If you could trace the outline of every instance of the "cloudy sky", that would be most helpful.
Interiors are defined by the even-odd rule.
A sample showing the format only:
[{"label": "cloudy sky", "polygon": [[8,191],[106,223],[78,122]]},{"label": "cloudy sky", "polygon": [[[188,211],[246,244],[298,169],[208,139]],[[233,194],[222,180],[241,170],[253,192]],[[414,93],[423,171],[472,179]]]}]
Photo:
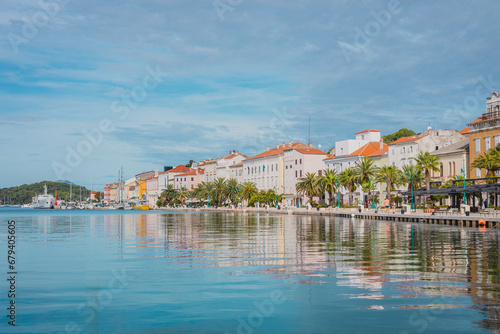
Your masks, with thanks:
[{"label": "cloudy sky", "polygon": [[287,0],[154,0],[132,1],[2,0],[0,15],[1,42],[0,47],[0,155],[0,188],[45,180],[69,179],[90,186],[92,177],[95,189],[116,180],[118,169],[123,166],[126,178],[144,171],[222,155],[233,149],[252,155],[282,141],[307,141],[309,113],[311,117],[311,141],[325,149],[365,128],[376,128],[387,134],[404,127],[420,132],[427,127],[460,129],[485,111],[485,99],[494,91],[500,91],[500,7],[495,0],[441,2],[422,0],[358,1],[336,0],[299,1]]}]

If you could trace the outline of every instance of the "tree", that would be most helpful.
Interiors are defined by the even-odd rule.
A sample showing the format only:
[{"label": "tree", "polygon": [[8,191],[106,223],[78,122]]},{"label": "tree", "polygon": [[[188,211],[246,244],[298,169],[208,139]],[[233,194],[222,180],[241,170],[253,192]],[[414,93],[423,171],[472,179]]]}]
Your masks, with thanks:
[{"label": "tree", "polygon": [[412,130],[410,130],[406,128],[401,128],[401,129],[391,134],[386,135],[382,136],[383,142],[388,144],[389,143],[393,142],[401,138],[416,135],[421,133],[416,133]]},{"label": "tree", "polygon": [[184,166],[188,167],[192,167],[193,163],[195,163],[195,161],[193,160],[189,160],[189,163],[188,163]]},{"label": "tree", "polygon": [[[373,178],[378,169],[371,158],[365,156],[358,159],[355,163],[354,170],[359,183],[362,185],[363,193],[367,187],[366,184],[369,184],[368,189],[372,187],[372,182],[371,178]],[[371,194],[369,189],[368,192],[368,203],[371,199]]]},{"label": "tree", "polygon": [[352,197],[352,193],[355,189],[355,184],[359,182],[358,181],[356,173],[353,167],[350,167],[340,173],[339,177],[340,183],[343,186],[348,190],[349,194],[349,205],[352,206],[353,199]]},{"label": "tree", "polygon": [[408,192],[409,191],[411,191],[411,185],[413,181],[413,188],[414,190],[419,189],[424,180],[424,177],[422,173],[422,169],[415,165],[404,165],[402,169],[401,178],[401,184],[403,185],[407,185]]},{"label": "tree", "polygon": [[99,192],[96,192],[95,196],[95,200],[98,202],[100,202],[104,199],[104,195],[103,192],[97,191]]},{"label": "tree", "polygon": [[389,200],[390,203],[391,201],[391,189],[393,184],[397,182],[401,175],[401,173],[399,169],[395,166],[387,166],[387,165],[382,167],[377,171],[376,176],[377,181],[386,183],[386,189],[387,197]]},{"label": "tree", "polygon": [[227,196],[226,180],[223,178],[218,178],[214,179],[213,185],[212,198],[216,204],[217,205],[221,205],[226,200]]},{"label": "tree", "polygon": [[296,185],[296,189],[298,193],[302,195],[306,195],[311,201],[313,197],[320,195],[321,185],[320,186],[321,178],[317,177],[315,173],[306,173],[305,177],[299,179]]},{"label": "tree", "polygon": [[333,198],[336,191],[337,183],[338,179],[338,175],[336,170],[332,170],[328,169],[324,171],[323,181],[322,179],[322,181],[325,187],[326,191],[329,195],[329,205],[333,207]]},{"label": "tree", "polygon": [[439,172],[440,170],[438,166],[439,166],[439,158],[436,156],[432,155],[428,152],[420,152],[420,153],[416,159],[416,163],[419,169],[420,168],[425,173],[426,189],[428,191],[430,191],[430,185],[431,171],[435,171]]},{"label": "tree", "polygon": [[175,190],[172,184],[168,184],[170,185],[167,185],[166,189],[162,190],[157,201],[157,205],[160,207],[165,207],[169,203],[175,198]]},{"label": "tree", "polygon": [[500,169],[500,144],[494,149],[492,149],[479,156],[475,159],[471,165],[471,167],[476,168],[485,169],[487,172],[485,177],[494,177],[496,172]]},{"label": "tree", "polygon": [[249,201],[258,191],[255,183],[251,182],[246,182],[241,185],[239,192],[240,197],[242,201],[246,201],[248,203]]},{"label": "tree", "polygon": [[226,193],[226,197],[229,197],[232,203],[235,204],[237,201],[238,203],[238,195],[239,185],[237,180],[233,178],[232,178],[228,180],[227,179],[225,193]]},{"label": "tree", "polygon": [[187,188],[183,186],[179,189],[178,189],[176,193],[176,197],[180,200],[183,205],[185,204],[185,202],[189,195],[189,192]]}]

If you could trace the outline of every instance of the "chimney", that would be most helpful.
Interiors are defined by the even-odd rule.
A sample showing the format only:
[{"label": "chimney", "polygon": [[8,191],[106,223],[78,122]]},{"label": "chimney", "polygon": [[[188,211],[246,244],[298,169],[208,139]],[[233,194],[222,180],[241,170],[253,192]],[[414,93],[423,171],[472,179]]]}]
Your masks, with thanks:
[{"label": "chimney", "polygon": [[269,151],[270,150],[270,146],[268,145],[267,147],[267,151]]},{"label": "chimney", "polygon": [[380,150],[384,149],[383,148],[383,140],[381,137],[380,142]]},{"label": "chimney", "polygon": [[278,150],[279,148],[279,142],[276,147]]},{"label": "chimney", "polygon": [[283,148],[285,148],[285,142],[283,142],[282,145]]},{"label": "chimney", "polygon": [[310,148],[314,147],[313,146],[311,142],[308,144],[309,149]]},{"label": "chimney", "polygon": [[289,141],[289,147],[292,147],[292,141]]}]

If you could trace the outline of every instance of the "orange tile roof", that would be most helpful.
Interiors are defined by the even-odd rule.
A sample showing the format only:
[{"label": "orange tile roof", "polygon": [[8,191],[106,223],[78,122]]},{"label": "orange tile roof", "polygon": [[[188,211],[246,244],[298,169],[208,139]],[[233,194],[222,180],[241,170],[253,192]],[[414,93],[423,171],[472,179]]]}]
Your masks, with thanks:
[{"label": "orange tile roof", "polygon": [[327,158],[323,159],[324,161],[327,160],[336,158],[336,156],[334,155],[329,155]]},{"label": "orange tile roof", "polygon": [[[370,142],[352,153],[348,155],[349,157],[362,156],[367,156],[378,151],[380,151],[380,142]],[[385,144],[383,144],[383,149],[388,149],[388,146]]]},{"label": "orange tile roof", "polygon": [[298,148],[298,147],[303,148],[307,147],[308,146],[299,142],[295,143],[289,144],[281,145],[277,148],[276,147],[264,152],[249,158],[248,158],[243,161],[247,161],[251,160],[265,157],[269,157],[283,154],[283,153],[285,149]]},{"label": "orange tile roof", "polygon": [[366,156],[370,157],[373,157],[380,156],[384,155],[388,153],[388,145],[384,144],[384,148],[375,152],[371,153]]},{"label": "orange tile roof", "polygon": [[465,128],[460,131],[459,132],[459,133],[464,135],[469,133],[469,127]]},{"label": "orange tile roof", "polygon": [[392,145],[404,142],[407,142],[416,141],[428,135],[422,135],[424,136],[419,135],[415,135],[413,136],[403,137],[393,142],[388,144],[388,145]]},{"label": "orange tile roof", "polygon": [[179,165],[172,169],[164,172],[159,173],[159,174],[170,173],[180,173],[192,171],[193,169],[184,165]]},{"label": "orange tile roof", "polygon": [[232,154],[234,155],[231,155],[225,158],[225,159],[229,159],[239,156],[236,154]]},{"label": "orange tile roof", "polygon": [[373,129],[368,129],[366,130],[365,130],[355,133],[355,135],[362,133],[369,132],[381,132],[381,131]]},{"label": "orange tile roof", "polygon": [[319,149],[307,147],[308,148],[297,148],[296,150],[301,153],[304,154],[319,154],[326,155],[326,152],[319,150]]},{"label": "orange tile roof", "polygon": [[473,121],[467,124],[468,125],[474,123],[479,122],[483,120],[483,116],[481,116],[479,117]]}]

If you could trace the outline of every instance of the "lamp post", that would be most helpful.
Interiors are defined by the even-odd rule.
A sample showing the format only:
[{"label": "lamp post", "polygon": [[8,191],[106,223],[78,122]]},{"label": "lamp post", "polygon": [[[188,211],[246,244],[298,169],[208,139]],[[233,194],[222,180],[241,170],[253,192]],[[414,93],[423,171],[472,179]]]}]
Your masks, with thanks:
[{"label": "lamp post", "polygon": [[413,210],[415,209],[414,204],[414,199],[413,186],[412,175],[413,169],[413,165],[411,165],[409,176],[410,177],[411,189],[412,198],[411,209]]},{"label": "lamp post", "polygon": [[375,196],[374,194],[375,186],[373,178],[373,175],[372,177],[371,175],[370,180],[372,183],[372,209],[375,209]]},{"label": "lamp post", "polygon": [[274,185],[273,188],[275,195],[275,208],[277,208],[277,197],[276,188]]},{"label": "lamp post", "polygon": [[299,207],[299,195],[297,192],[296,206],[298,209]]},{"label": "lamp post", "polygon": [[340,193],[339,186],[339,182],[337,179],[336,182],[338,192],[337,196],[338,194],[338,201],[337,199],[338,204],[338,208],[340,208],[341,207],[340,202]]},{"label": "lamp post", "polygon": [[466,194],[465,189],[466,185],[465,176],[465,166],[464,165],[462,169],[461,170],[461,171],[463,175],[464,183],[463,182],[464,188],[464,194],[463,203],[465,206],[466,202]]}]

